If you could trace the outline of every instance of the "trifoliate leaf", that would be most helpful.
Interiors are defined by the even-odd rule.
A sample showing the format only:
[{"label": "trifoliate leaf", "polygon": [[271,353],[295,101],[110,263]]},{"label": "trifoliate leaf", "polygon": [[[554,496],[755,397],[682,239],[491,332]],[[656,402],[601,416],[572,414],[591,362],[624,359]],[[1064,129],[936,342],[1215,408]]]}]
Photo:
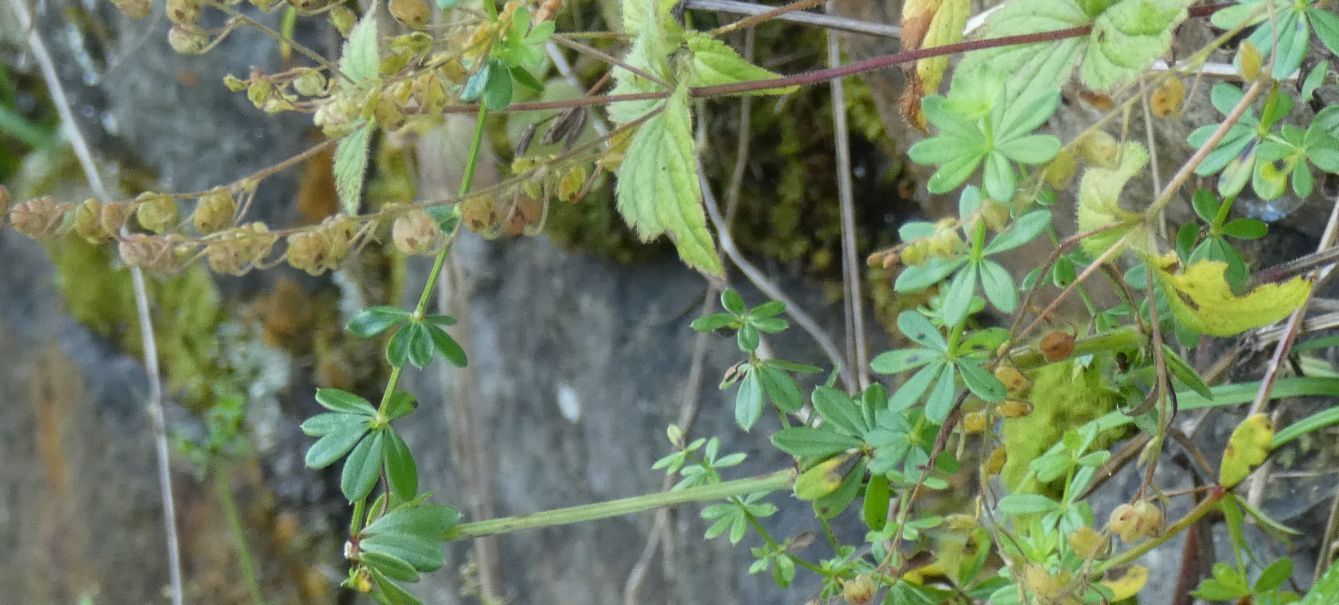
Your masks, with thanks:
[{"label": "trifoliate leaf", "polygon": [[[1181,273],[1174,274],[1160,267],[1157,272],[1158,279],[1165,291],[1173,314],[1182,325],[1197,332],[1220,337],[1233,336],[1249,330],[1274,323],[1286,317],[1306,300],[1311,290],[1311,283],[1300,277],[1281,283],[1264,284],[1241,296],[1233,293],[1225,277],[1228,264],[1223,262],[1203,260],[1189,264]],[[1174,263],[1174,256],[1169,255],[1158,261],[1164,267]]]},{"label": "trifoliate leaf", "polygon": [[1099,91],[1109,91],[1132,80],[1147,69],[1156,58],[1166,53],[1170,47],[1173,28],[1187,17],[1186,9],[1193,0],[1124,0],[1114,3],[1096,17],[1089,40],[1089,47],[1082,62],[1081,75],[1085,85]]},{"label": "trifoliate leaf", "polygon": [[376,78],[378,74],[379,62],[378,39],[376,11],[368,11],[366,15],[355,25],[344,45],[339,64],[339,70],[354,83],[357,83]]},{"label": "trifoliate leaf", "polygon": [[663,110],[637,128],[623,162],[617,172],[617,209],[644,242],[667,232],[674,242],[682,260],[692,267],[710,275],[722,275],[722,266],[713,239],[707,228],[696,162],[696,152],[693,140],[687,86],[682,84],[667,101]]},{"label": "trifoliate leaf", "polygon": [[375,129],[375,122],[371,121],[358,128],[339,141],[335,150],[333,167],[336,190],[342,210],[349,216],[357,216],[368,158],[371,136]]},{"label": "trifoliate leaf", "polygon": [[1082,177],[1079,190],[1078,225],[1079,232],[1087,232],[1118,223],[1130,223],[1083,239],[1081,245],[1088,254],[1095,257],[1104,253],[1121,238],[1136,231],[1127,241],[1127,245],[1143,250],[1152,250],[1151,238],[1146,229],[1138,222],[1140,215],[1122,208],[1119,203],[1121,191],[1129,180],[1143,170],[1148,161],[1148,153],[1142,145],[1132,142],[1123,145],[1118,165],[1114,168],[1089,168]]},{"label": "trifoliate leaf", "polygon": [[[952,44],[961,40],[963,28],[970,10],[970,0],[909,0],[903,4],[902,17],[902,50],[906,51]],[[920,110],[921,99],[928,93],[937,93],[949,61],[948,55],[918,60],[910,71],[900,104],[904,117],[923,132],[926,128],[926,121]]]},{"label": "trifoliate leaf", "polygon": [[1261,413],[1250,416],[1242,421],[1233,432],[1225,449],[1220,467],[1219,484],[1225,488],[1231,488],[1246,478],[1254,467],[1264,462],[1269,453],[1273,436],[1273,428],[1268,415]]},{"label": "trifoliate leaf", "polygon": [[[700,87],[779,78],[781,75],[753,64],[739,54],[727,44],[702,32],[687,32],[685,42],[692,54],[692,60],[688,68],[687,82],[689,86]],[[797,90],[798,86],[790,86],[748,92],[749,95],[772,94],[788,94]]]}]

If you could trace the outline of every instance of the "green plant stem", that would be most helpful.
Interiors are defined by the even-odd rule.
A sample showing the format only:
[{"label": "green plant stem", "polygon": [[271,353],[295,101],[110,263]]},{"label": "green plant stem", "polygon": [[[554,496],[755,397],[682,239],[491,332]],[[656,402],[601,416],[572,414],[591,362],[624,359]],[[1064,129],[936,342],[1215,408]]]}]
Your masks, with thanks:
[{"label": "green plant stem", "polygon": [[614,517],[687,503],[720,500],[760,492],[767,492],[786,488],[793,484],[796,474],[792,468],[761,476],[675,491],[663,492],[518,516],[461,524],[448,531],[444,539],[449,542],[523,530],[577,523]]},{"label": "green plant stem", "polygon": [[259,582],[246,540],[245,531],[238,513],[235,499],[229,483],[226,467],[220,466],[214,471],[215,485],[229,530],[232,535],[237,552],[239,565],[242,578],[247,588],[252,605],[264,605],[265,603]]},{"label": "green plant stem", "polygon": [[1168,527],[1157,536],[1123,552],[1095,568],[1095,574],[1099,576],[1111,569],[1127,565],[1133,562],[1151,550],[1179,534],[1207,514],[1216,508],[1219,501],[1231,493],[1221,489],[1214,489],[1207,498],[1202,501],[1185,516]]},{"label": "green plant stem", "polygon": [[[1070,357],[1105,351],[1114,351],[1141,347],[1146,340],[1146,336],[1136,327],[1126,327],[1109,332],[1075,340],[1073,352]],[[1033,345],[1011,353],[1010,358],[1014,365],[1021,369],[1030,369],[1049,363],[1043,354],[1037,346]]]}]

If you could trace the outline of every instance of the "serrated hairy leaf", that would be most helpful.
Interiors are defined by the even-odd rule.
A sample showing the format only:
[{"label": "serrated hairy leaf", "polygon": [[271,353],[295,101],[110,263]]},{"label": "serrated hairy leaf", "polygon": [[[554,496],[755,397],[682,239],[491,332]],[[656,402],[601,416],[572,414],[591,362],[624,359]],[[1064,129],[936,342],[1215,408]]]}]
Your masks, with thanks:
[{"label": "serrated hairy leaf", "polygon": [[349,216],[356,216],[359,208],[369,154],[371,136],[376,127],[374,121],[365,124],[347,135],[338,142],[334,156],[334,178],[341,209]]},{"label": "serrated hairy leaf", "polygon": [[353,82],[357,83],[376,78],[378,74],[379,61],[377,11],[368,11],[364,17],[355,25],[344,45],[339,63],[339,70]]},{"label": "serrated hairy leaf", "polygon": [[[695,87],[721,85],[741,82],[781,78],[781,75],[751,63],[732,48],[722,41],[702,32],[691,31],[686,33],[685,41],[692,54],[692,59],[687,77],[688,85]],[[798,90],[798,85],[747,92],[751,95],[772,94],[787,94]]]},{"label": "serrated hairy leaf", "polygon": [[696,163],[696,151],[693,140],[687,86],[681,85],[667,101],[664,109],[637,128],[623,162],[617,172],[617,209],[644,242],[667,232],[674,242],[682,260],[691,267],[713,276],[722,276],[722,266],[712,237],[706,226],[706,220]]}]

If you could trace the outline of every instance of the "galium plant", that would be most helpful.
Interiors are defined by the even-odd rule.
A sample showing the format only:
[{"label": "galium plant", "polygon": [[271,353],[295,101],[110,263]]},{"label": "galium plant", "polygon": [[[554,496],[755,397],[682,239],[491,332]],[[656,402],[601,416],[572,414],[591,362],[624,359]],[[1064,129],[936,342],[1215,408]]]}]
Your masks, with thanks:
[{"label": "galium plant", "polygon": [[[347,318],[350,335],[383,340],[389,375],[379,398],[322,386],[313,398],[325,411],[303,421],[309,468],[339,467],[340,490],[350,505],[344,585],[388,604],[420,602],[405,586],[442,567],[441,542],[702,501],[705,539],[758,537],[751,569],[789,587],[802,573],[816,576],[822,598],[856,603],[1132,603],[1150,577],[1139,557],[1216,513],[1228,526],[1234,560],[1216,563],[1192,594],[1210,600],[1319,604],[1339,601],[1339,567],[1330,566],[1304,598],[1294,590],[1291,558],[1268,559],[1242,537],[1247,518],[1275,533],[1291,532],[1241,493],[1253,471],[1284,445],[1339,421],[1333,406],[1287,427],[1275,427],[1265,408],[1274,398],[1339,392],[1335,377],[1295,376],[1225,384],[1198,343],[1239,336],[1302,313],[1314,287],[1303,263],[1256,274],[1237,243],[1267,236],[1267,224],[1231,213],[1247,186],[1262,199],[1311,195],[1339,166],[1339,112],[1312,107],[1337,93],[1330,64],[1339,48],[1339,17],[1325,0],[1250,0],[1208,5],[1186,0],[1005,0],[965,42],[968,0],[910,0],[904,4],[903,52],[788,77],[757,66],[670,0],[625,0],[616,43],[601,51],[576,41],[554,27],[561,2],[483,1],[479,10],[453,0],[356,3],[250,0],[256,11],[285,13],[289,32],[272,30],[233,1],[167,0],[168,40],[181,54],[207,53],[238,28],[253,27],[292,47],[306,64],[272,74],[258,69],[223,83],[266,113],[308,113],[327,141],[254,175],[202,192],[146,192],[126,200],[11,200],[0,188],[0,207],[15,230],[41,240],[70,231],[95,244],[115,246],[124,265],[169,273],[199,262],[224,275],[287,264],[314,275],[337,269],[350,254],[383,239],[405,254],[433,256],[433,267],[413,309],[376,305]],[[871,253],[869,262],[897,273],[887,287],[908,302],[895,317],[896,348],[875,356],[867,368],[887,380],[810,385],[802,380],[824,368],[774,357],[761,343],[800,316],[780,300],[751,306],[735,288],[722,291],[719,311],[692,322],[694,330],[730,336],[743,357],[725,371],[721,389],[735,389],[734,415],[740,430],[762,433],[795,464],[758,478],[726,479],[746,456],[721,452],[721,439],[668,428],[671,451],[653,465],[675,479],[669,492],[512,518],[469,521],[420,490],[419,465],[399,431],[420,405],[399,383],[407,366],[469,363],[451,331],[455,318],[427,311],[436,282],[461,228],[491,237],[538,232],[551,199],[578,202],[605,173],[613,175],[617,211],[644,241],[667,234],[685,264],[716,279],[727,273],[716,242],[728,240],[728,224],[710,231],[693,100],[730,95],[787,95],[807,86],[894,65],[906,68],[910,83],[901,104],[911,124],[928,132],[907,154],[930,170],[928,193],[958,196],[957,214],[901,225],[898,245]],[[378,133],[414,135],[464,112],[476,119],[457,197],[369,206],[364,184]],[[251,200],[264,180],[331,147],[340,213],[314,226],[277,228],[249,218]],[[1242,35],[1232,62],[1236,83],[1214,83],[1208,97],[1222,119],[1200,126],[1177,151],[1129,137],[1130,110],[1143,100],[1160,120],[1175,117],[1209,57]],[[553,42],[606,62],[613,89],[566,100],[517,101],[546,91],[546,49]],[[472,180],[494,116],[558,110],[521,137],[508,179],[476,191]],[[1172,423],[1178,413],[1254,403],[1214,466]],[[790,496],[809,503],[832,556],[814,561],[798,555],[798,536],[777,536],[766,522]],[[1049,125],[1075,83],[1111,109],[1071,141]],[[1172,446],[1187,451],[1201,488],[1173,494],[1156,484],[1154,469]],[[327,20],[344,38],[338,57],[324,57],[291,38],[294,19]],[[1207,18],[1222,35],[1163,70],[1153,68],[1176,45],[1182,24]],[[1103,519],[1088,497],[1118,472],[1143,476],[1140,487]],[[1156,152],[1187,158],[1151,198],[1133,193]],[[1020,280],[1004,261],[1039,242],[1055,251]],[[1083,325],[1053,326],[1058,305],[1077,296],[1093,318]],[[956,510],[936,510],[926,495],[970,488],[972,497]],[[1178,205],[1192,213],[1169,242],[1158,231]],[[611,129],[592,135],[590,105],[604,105]],[[148,0],[115,0],[126,15],[147,16]],[[1277,340],[1281,360],[1299,334],[1293,320]],[[1106,280],[1117,294],[1110,304],[1093,295],[1093,281]],[[1060,224],[1058,207],[1073,203],[1078,230]],[[1194,500],[1184,517],[1166,518],[1176,498]],[[866,528],[855,535],[833,521],[849,514]],[[226,16],[220,29],[200,25],[206,12]],[[205,447],[221,456],[227,438]],[[535,136],[547,151],[526,153]]]}]

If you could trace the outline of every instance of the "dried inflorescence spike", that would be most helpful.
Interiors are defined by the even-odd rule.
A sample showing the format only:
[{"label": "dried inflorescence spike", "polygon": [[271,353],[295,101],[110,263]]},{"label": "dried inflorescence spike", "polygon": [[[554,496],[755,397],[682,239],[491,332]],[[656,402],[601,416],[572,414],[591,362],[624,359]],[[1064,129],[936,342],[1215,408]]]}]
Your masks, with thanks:
[{"label": "dried inflorescence spike", "polygon": [[288,248],[286,257],[290,266],[304,271],[311,275],[318,275],[337,267],[350,250],[357,232],[357,223],[350,217],[340,215],[329,218],[314,230],[292,234],[287,239]]},{"label": "dried inflorescence spike", "polygon": [[67,212],[72,208],[72,204],[58,201],[49,196],[45,196],[18,204],[9,212],[14,229],[34,239],[45,239],[59,234]]},{"label": "dried inflorescence spike", "polygon": [[182,257],[189,253],[190,248],[182,237],[176,234],[156,235],[138,233],[127,236],[118,243],[118,252],[125,265],[156,271],[171,271],[177,269]]},{"label": "dried inflorescence spike", "polygon": [[178,219],[178,209],[175,201],[170,195],[153,192],[145,192],[136,198],[136,218],[142,227],[156,233],[162,233],[173,227]]},{"label": "dried inflorescence spike", "polygon": [[215,188],[200,197],[192,217],[192,221],[195,228],[200,234],[209,234],[220,230],[231,224],[237,208],[237,202],[229,189],[225,188]]},{"label": "dried inflorescence spike", "polygon": [[406,254],[413,255],[427,255],[435,253],[444,240],[442,232],[435,219],[421,208],[413,208],[397,218],[393,225],[392,232],[392,238],[397,249]]},{"label": "dried inflorescence spike", "polygon": [[217,238],[206,242],[205,253],[210,268],[213,272],[233,275],[241,275],[268,256],[277,240],[277,236],[271,234],[265,224],[257,221],[220,234]]}]

